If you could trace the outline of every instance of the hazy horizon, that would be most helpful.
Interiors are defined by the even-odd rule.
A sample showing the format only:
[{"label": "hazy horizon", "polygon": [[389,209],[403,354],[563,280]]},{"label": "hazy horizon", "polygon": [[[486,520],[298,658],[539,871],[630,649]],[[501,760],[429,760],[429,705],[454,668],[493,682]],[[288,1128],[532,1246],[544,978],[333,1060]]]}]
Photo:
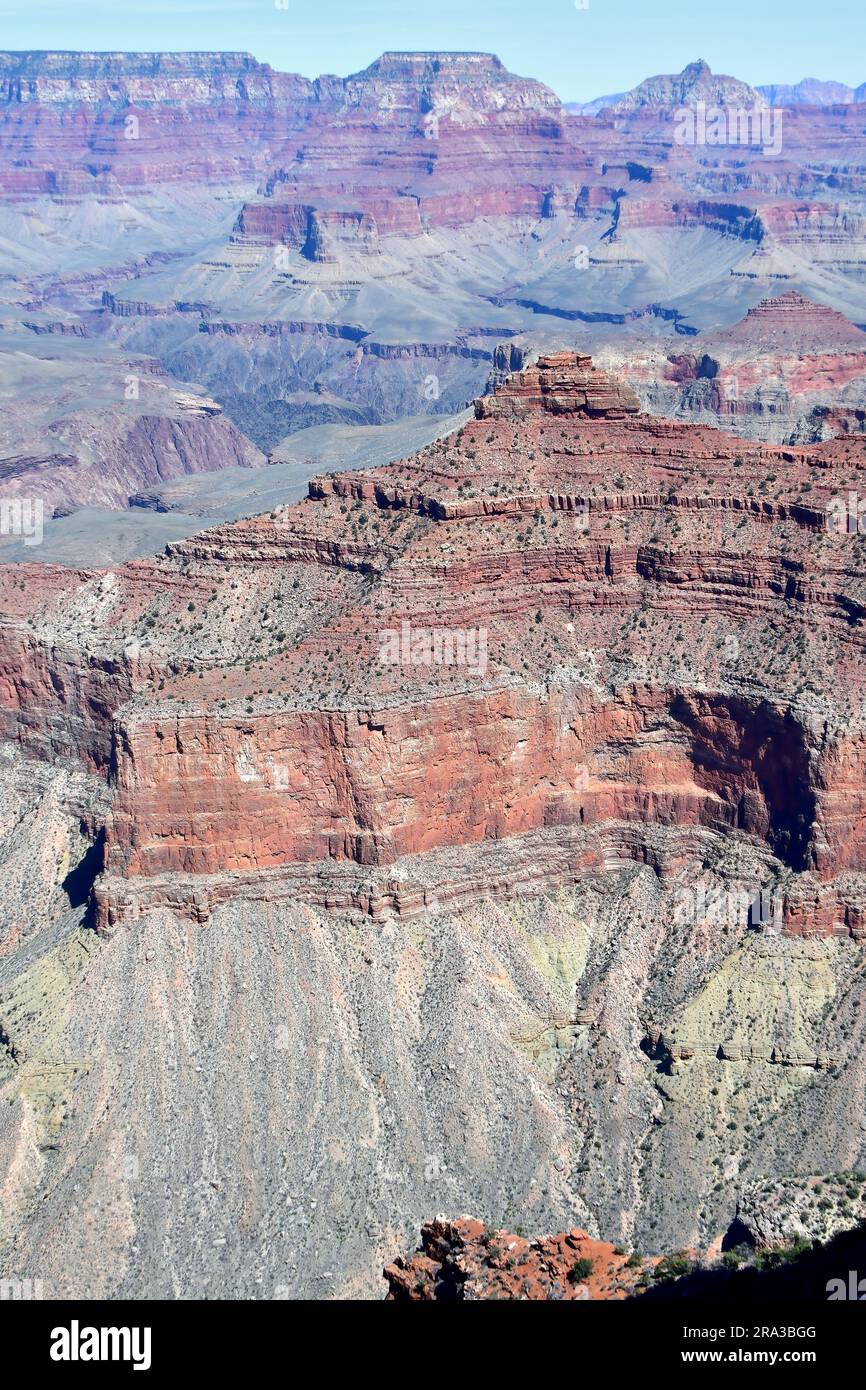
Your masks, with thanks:
[{"label": "hazy horizon", "polygon": [[360,12],[346,0],[333,0],[311,16],[293,0],[139,0],[115,9],[101,0],[28,0],[27,4],[0,0],[5,51],[192,52],[243,51],[281,71],[315,77],[329,72],[344,76],[364,69],[385,51],[481,51],[495,53],[511,71],[549,84],[564,101],[587,101],[609,92],[627,90],[648,76],[677,72],[700,56],[716,71],[756,84],[795,83],[807,77],[859,85],[866,80],[866,65],[860,67],[866,21],[857,0],[826,0],[819,15],[807,0],[768,0],[760,7],[747,0],[728,0],[722,11],[697,13],[686,0],[666,0],[663,10],[651,10],[640,0],[589,0],[587,9],[578,9],[574,0],[539,0],[530,7],[521,0],[500,0],[495,9],[442,0],[434,8],[415,0],[375,0]]}]

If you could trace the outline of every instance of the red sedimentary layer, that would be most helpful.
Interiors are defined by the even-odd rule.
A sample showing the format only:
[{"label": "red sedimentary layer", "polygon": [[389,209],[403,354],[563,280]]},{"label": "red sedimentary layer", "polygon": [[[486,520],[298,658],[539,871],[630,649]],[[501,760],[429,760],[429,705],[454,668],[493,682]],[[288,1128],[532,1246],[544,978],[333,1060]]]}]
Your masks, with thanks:
[{"label": "red sedimentary layer", "polygon": [[574,211],[593,162],[569,139],[567,119],[555,94],[541,84],[509,74],[495,57],[486,54],[386,55],[363,72],[346,79],[340,108],[315,113],[301,141],[285,149],[285,158],[263,188],[262,196],[246,204],[237,222],[237,235],[258,240],[285,242],[315,261],[334,259],[334,242],[350,238],[374,249],[379,236],[416,236],[428,227],[465,225],[482,216],[551,216],[556,205]]},{"label": "red sedimentary layer", "polygon": [[619,381],[593,369],[591,356],[578,354],[560,354],[544,358],[530,370],[513,379],[507,391],[501,391],[477,401],[476,414],[479,419],[502,417],[520,418],[541,412],[579,417],[604,417],[610,420],[619,420],[640,411],[638,397]]},{"label": "red sedimentary layer", "polygon": [[0,91],[4,113],[0,125],[0,191],[13,195],[44,193],[72,195],[166,182],[238,180],[260,177],[267,167],[267,151],[279,147],[293,130],[301,131],[313,107],[328,100],[326,88],[293,74],[280,74],[246,54],[216,53],[109,53],[0,53]]},{"label": "red sedimentary layer", "polygon": [[715,343],[738,347],[814,352],[820,349],[850,350],[862,353],[866,351],[866,334],[837,311],[815,302],[793,289],[779,296],[763,298],[740,322],[713,336]]},{"label": "red sedimentary layer", "polygon": [[227,895],[291,892],[334,906],[409,913],[430,902],[571,882],[612,853],[667,866],[700,856],[711,839],[735,834],[786,873],[784,917],[792,931],[862,934],[866,845],[866,740],[863,723],[864,556],[856,529],[827,527],[864,478],[864,443],[838,440],[810,449],[771,448],[637,414],[631,393],[573,354],[558,354],[512,377],[462,431],[393,466],[313,480],[308,500],[272,515],[219,527],[100,578],[43,570],[39,589],[19,585],[20,568],[0,574],[5,614],[0,709],[4,732],[38,755],[75,754],[110,774],[116,791],[98,897],[104,927],[163,902],[204,915]]},{"label": "red sedimentary layer", "polygon": [[574,217],[609,213],[611,239],[634,227],[705,226],[758,245],[768,238],[813,252],[828,243],[849,247],[856,262],[864,224],[848,201],[866,190],[862,161],[862,123],[856,107],[790,108],[784,112],[784,149],[766,157],[761,134],[723,148],[677,143],[675,115],[665,94],[684,89],[727,93],[748,104],[748,87],[693,66],[677,78],[653,79],[637,99],[592,118],[568,113],[549,87],[508,72],[491,53],[389,53],[348,78],[285,75],[243,53],[110,54],[0,53],[0,194],[24,203],[41,194],[72,201],[90,193],[111,201],[131,190],[184,182],[258,186],[238,216],[234,235],[240,240],[291,245],[313,261],[335,260],[341,241],[374,252],[382,236],[415,236],[430,228],[465,226],[482,217]]}]

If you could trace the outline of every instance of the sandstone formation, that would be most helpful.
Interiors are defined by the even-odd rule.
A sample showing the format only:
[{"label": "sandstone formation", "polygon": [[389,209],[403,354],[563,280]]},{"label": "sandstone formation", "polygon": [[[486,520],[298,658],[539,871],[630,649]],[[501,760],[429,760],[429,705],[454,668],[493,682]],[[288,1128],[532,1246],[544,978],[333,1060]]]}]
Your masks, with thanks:
[{"label": "sandstone formation", "polygon": [[577,419],[603,417],[613,422],[638,412],[640,407],[637,397],[619,382],[593,370],[591,357],[583,355],[560,354],[542,358],[531,368],[513,379],[508,387],[476,402],[476,418],[524,418],[545,413],[558,414]]},{"label": "sandstone formation", "polygon": [[[862,1007],[862,945],[847,938],[815,940],[765,934],[714,905],[729,876],[753,872],[744,847],[703,841],[706,921],[690,907],[696,872],[690,859],[666,881],[640,860],[608,857],[571,888],[431,906],[411,921],[318,909],[292,893],[254,902],[240,893],[215,907],[205,926],[158,907],[106,940],[82,923],[81,895],[94,873],[77,814],[99,805],[80,771],[77,790],[57,782],[74,764],[45,768],[9,749],[0,766],[16,868],[5,875],[6,915],[21,921],[19,944],[0,960],[0,1179],[15,1201],[0,1210],[0,1266],[7,1277],[42,1278],[46,1297],[380,1298],[382,1267],[413,1246],[431,1212],[481,1211],[487,1229],[526,1235],[582,1229],[594,1240],[657,1256],[686,1247],[706,1250],[732,1222],[740,1193],[767,1172],[785,1176],[864,1166],[861,1105],[866,1039]],[[680,1038],[675,1058],[654,1051],[656,1034]],[[32,916],[35,865],[40,873],[39,923]],[[450,861],[483,868],[470,846]],[[836,1058],[832,1069],[808,1065],[808,1053]],[[79,886],[73,893],[63,887],[74,867]]]},{"label": "sandstone formation", "polygon": [[[71,756],[110,779],[115,795],[96,892],[98,925],[106,932],[161,903],[203,919],[228,896],[291,894],[380,916],[415,913],[436,900],[468,901],[480,891],[506,894],[575,881],[610,854],[648,858],[663,876],[703,844],[733,836],[761,860],[756,882],[773,885],[785,930],[802,935],[863,935],[865,837],[858,770],[862,756],[858,630],[865,608],[857,516],[848,527],[865,448],[838,440],[810,449],[773,449],[638,414],[635,398],[581,357],[541,358],[478,404],[475,422],[400,464],[312,480],[307,501],[272,515],[220,527],[103,576],[3,571],[5,627],[2,709],[4,734],[36,757]],[[480,858],[455,862],[447,853],[469,844]]]},{"label": "sandstone formation", "polygon": [[[336,242],[356,239],[372,250],[385,235],[416,236],[430,227],[456,225],[488,215],[539,214],[551,199],[551,181],[567,177],[571,145],[564,137],[562,104],[548,87],[511,75],[493,54],[386,54],[366,70],[346,80],[341,110],[306,131],[303,145],[268,181],[262,198],[243,207],[236,229],[245,237],[286,243],[311,261],[337,260]],[[393,141],[382,153],[385,129]]]},{"label": "sandstone formation", "polygon": [[310,104],[327,98],[327,78],[316,85],[294,74],[279,74],[244,53],[76,53],[71,52],[0,53],[0,89],[6,113],[0,127],[3,192],[21,197],[38,193],[76,196],[93,186],[104,195],[116,192],[119,185],[143,187],[152,181],[251,177],[261,166],[260,146],[304,125]]},{"label": "sandstone formation", "polygon": [[747,315],[744,320],[719,333],[716,340],[719,344],[744,345],[771,351],[813,352],[819,347],[863,352],[866,347],[866,333],[846,320],[843,315],[824,305],[814,303],[797,291],[788,291],[778,296],[762,300]]},{"label": "sandstone formation", "polygon": [[[573,1265],[593,1258],[592,1295],[630,1289],[628,1252],[709,1248],[759,1183],[866,1167],[861,1095],[866,1083],[864,793],[861,323],[865,323],[862,122],[853,108],[786,107],[781,151],[679,144],[665,103],[582,116],[490,56],[395,53],[348,79],[281,76],[246,55],[5,55],[0,217],[13,266],[0,294],[0,342],[7,370],[28,374],[4,409],[6,487],[17,496],[41,480],[56,506],[180,505],[208,469],[249,474],[265,453],[298,460],[287,507],[275,483],[259,515],[206,528],[129,564],[103,569],[97,548],[64,567],[37,561],[0,566],[0,852],[6,895],[0,945],[0,1274],[44,1278],[48,1297],[285,1297],[375,1295],[383,1264],[410,1295],[464,1270],[513,1293],[514,1273],[475,1229],[450,1223],[414,1267],[403,1255],[433,1211],[478,1213],[486,1231],[569,1232],[518,1250],[531,1292],[582,1298]],[[366,468],[344,469],[343,431],[399,430],[416,421],[402,452],[364,436]],[[291,454],[306,428],[334,431],[316,452]],[[727,95],[699,65],[691,96]],[[122,395],[126,365],[141,374],[139,404]],[[465,422],[438,439],[429,416]]]}]

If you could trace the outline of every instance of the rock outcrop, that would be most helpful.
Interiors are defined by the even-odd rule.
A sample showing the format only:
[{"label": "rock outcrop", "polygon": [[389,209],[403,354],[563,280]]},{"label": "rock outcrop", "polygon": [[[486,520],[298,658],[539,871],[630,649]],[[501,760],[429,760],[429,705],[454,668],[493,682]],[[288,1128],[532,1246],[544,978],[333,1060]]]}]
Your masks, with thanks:
[{"label": "rock outcrop", "polygon": [[837,311],[794,290],[762,299],[741,320],[725,329],[700,335],[686,351],[656,346],[644,351],[608,349],[600,355],[606,366],[623,374],[638,394],[644,407],[659,413],[703,423],[714,420],[745,437],[781,443],[812,444],[838,435],[863,433],[866,408],[866,333]]},{"label": "rock outcrop", "polygon": [[476,402],[477,419],[508,417],[519,418],[546,413],[589,418],[602,417],[616,421],[639,412],[640,404],[635,394],[620,382],[593,368],[591,356],[569,353],[562,353],[544,357],[512,380],[509,386]]},{"label": "rock outcrop", "polygon": [[646,79],[635,88],[614,101],[607,109],[617,113],[638,111],[644,108],[673,108],[696,105],[703,102],[707,107],[722,108],[730,106],[746,108],[764,105],[765,100],[758,90],[739,80],[726,75],[713,74],[705,61],[700,59],[688,64],[678,75],[660,75]]},{"label": "rock outcrop", "polygon": [[560,1301],[619,1300],[630,1296],[646,1282],[657,1261],[632,1257],[621,1247],[595,1240],[579,1229],[531,1241],[503,1230],[488,1231],[482,1222],[464,1216],[454,1221],[437,1220],[422,1226],[420,1247],[412,1256],[398,1258],[384,1269],[389,1301],[441,1301],[530,1300]]},{"label": "rock outcrop", "polygon": [[863,935],[866,843],[859,629],[866,606],[859,534],[848,529],[848,501],[862,469],[863,445],[835,440],[811,449],[773,449],[638,414],[634,397],[582,357],[540,358],[479,404],[476,420],[410,459],[383,468],[314,479],[302,504],[210,531],[100,577],[58,572],[32,588],[4,574],[5,631],[2,712],[4,733],[37,756],[60,750],[110,774],[115,796],[96,893],[99,926],[106,931],[163,902],[202,919],[228,896],[290,893],[375,916],[415,913],[434,900],[526,892],[577,879],[611,854],[650,860],[662,875],[705,841],[732,838],[763,859],[757,882],[779,881],[779,923],[794,934]]},{"label": "rock outcrop", "polygon": [[[382,1271],[388,1286],[387,1301],[605,1301],[641,1297],[649,1305],[672,1301],[730,1302],[749,1307],[766,1302],[797,1304],[825,1299],[842,1300],[861,1298],[858,1270],[862,1263],[865,1229],[848,1200],[846,1218],[819,1223],[819,1234],[803,1226],[798,1212],[789,1224],[761,1230],[760,1241],[720,1249],[718,1239],[708,1250],[680,1249],[649,1258],[591,1239],[580,1229],[528,1241],[503,1230],[487,1230],[481,1222],[465,1216],[449,1222],[439,1218],[422,1226],[420,1247],[411,1256],[400,1256]],[[815,1178],[817,1193],[839,1185]],[[737,1219],[731,1231],[741,1236],[749,1234]],[[790,1190],[799,1185],[792,1179],[775,1185]],[[858,1175],[856,1197],[863,1179]]]},{"label": "rock outcrop", "polygon": [[738,1198],[735,1218],[726,1237],[726,1243],[730,1248],[740,1244],[761,1250],[772,1249],[794,1240],[809,1241],[825,1241],[866,1221],[866,1174],[856,1171],[800,1177],[769,1179],[751,1184]]}]

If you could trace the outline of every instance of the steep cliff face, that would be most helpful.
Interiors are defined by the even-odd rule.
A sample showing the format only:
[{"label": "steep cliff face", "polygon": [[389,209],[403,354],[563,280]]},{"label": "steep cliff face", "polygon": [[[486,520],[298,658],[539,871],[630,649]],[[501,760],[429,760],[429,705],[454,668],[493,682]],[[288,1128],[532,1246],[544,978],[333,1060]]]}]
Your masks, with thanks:
[{"label": "steep cliff face", "polygon": [[0,189],[11,195],[42,193],[79,195],[89,191],[116,192],[119,186],[141,188],[152,183],[249,178],[264,168],[263,152],[306,124],[311,107],[327,97],[322,85],[293,74],[278,74],[246,53],[127,53],[9,52],[0,54],[0,94],[5,109],[0,126]]},{"label": "steep cliff face", "polygon": [[[0,493],[8,506],[15,498],[39,500],[45,519],[84,507],[124,510],[132,493],[175,478],[230,468],[251,468],[264,464],[264,455],[245,437],[210,396],[171,377],[152,356],[125,353],[86,337],[23,343],[16,334],[12,344],[5,344],[0,332],[0,359],[3,367],[0,394]],[[11,530],[3,526],[4,542]]]},{"label": "steep cliff face", "polygon": [[[244,206],[235,228],[240,244],[283,243],[311,262],[340,263],[347,255],[380,256],[386,237],[414,237],[438,228],[456,228],[494,217],[570,220],[579,237],[586,219],[605,218],[601,231],[610,242],[656,229],[707,229],[763,250],[756,264],[736,273],[767,280],[796,277],[795,247],[825,261],[833,244],[862,260],[862,226],[859,207],[838,201],[839,190],[858,199],[865,189],[856,168],[838,168],[838,150],[857,146],[856,108],[777,111],[758,91],[732,77],[714,75],[703,61],[691,64],[678,76],[651,78],[593,118],[566,112],[556,95],[542,85],[507,72],[497,58],[483,54],[387,54],[361,73],[346,79],[338,106],[312,105],[309,126],[282,149],[266,182]],[[682,129],[682,113],[699,109],[703,124]],[[707,133],[706,116],[723,126]],[[705,158],[710,145],[718,157]]]},{"label": "steep cliff face", "polygon": [[416,126],[422,114],[435,121],[440,114],[455,125],[482,124],[491,112],[505,113],[505,129],[516,113],[527,132],[556,121],[562,111],[557,96],[539,82],[514,77],[490,54],[386,54],[362,72],[348,78],[323,77],[314,82],[295,74],[280,73],[244,53],[10,53],[0,54],[0,95],[5,107],[0,129],[0,161],[4,166],[0,187],[5,194],[63,193],[77,196],[91,188],[105,192],[163,182],[241,180],[267,175],[278,181],[280,163],[295,158],[298,141],[309,126],[334,124],[360,143],[381,137],[390,126],[399,131]]},{"label": "steep cliff face", "polygon": [[574,169],[588,165],[567,137],[560,100],[545,85],[511,74],[493,54],[386,54],[364,71],[346,79],[340,109],[313,120],[300,149],[285,148],[286,159],[269,179],[262,198],[246,203],[236,226],[242,237],[285,243],[313,262],[337,261],[341,242],[369,252],[378,252],[380,237],[417,236],[432,227],[460,226],[486,216],[535,216],[543,213],[553,180],[571,185],[571,208],[579,190]]},{"label": "steep cliff face", "polygon": [[[219,461],[260,463],[215,406],[268,449],[311,407],[366,421],[462,406],[492,372],[497,388],[462,430],[387,468],[314,478],[304,503],[199,535],[162,555],[102,573],[32,564],[0,567],[0,852],[5,892],[0,948],[0,1267],[44,1279],[49,1296],[367,1296],[432,1211],[478,1211],[490,1229],[570,1232],[529,1253],[530,1288],[580,1297],[572,1265],[588,1256],[615,1294],[633,1278],[609,1241],[654,1252],[713,1241],[761,1178],[864,1166],[866,745],[864,740],[861,342],[857,330],[781,291],[796,282],[863,322],[862,116],[805,108],[784,121],[784,155],[676,144],[668,107],[650,104],[592,119],[563,115],[554,95],[484,55],[389,54],[355,77],[306,83],[239,55],[21,55],[5,59],[0,178],[19,273],[2,308],[7,367],[45,349],[65,419],[42,415],[25,389],[3,409],[3,491],[50,485],[58,505],[123,503],[123,493]],[[612,379],[580,352],[530,357],[535,326],[583,337],[599,326],[635,331],[677,334],[664,383],[703,402],[697,424],[641,416],[647,378]],[[773,447],[718,432],[733,362],[745,385],[732,424],[764,411],[756,374],[778,369],[782,392],[808,403],[807,423]],[[71,410],[63,364],[80,350],[94,395]],[[764,296],[741,343],[694,332],[736,316]],[[124,364],[148,360],[140,406],[121,406]],[[163,411],[144,398],[149,387],[193,398]]]},{"label": "steep cliff face", "polygon": [[185,403],[179,403],[174,414],[150,415],[141,411],[84,411],[77,417],[68,415],[49,430],[57,446],[57,453],[14,451],[0,462],[4,497],[39,497],[47,516],[69,513],[82,506],[126,509],[134,492],[177,478],[234,467],[249,468],[264,465],[265,457],[222,413],[219,407],[205,398],[187,397]]},{"label": "steep cliff face", "polygon": [[[6,733],[37,753],[53,747],[111,771],[115,806],[106,829],[105,874],[96,887],[100,925],[107,929],[164,901],[202,917],[237,890],[255,897],[285,891],[370,912],[411,914],[442,894],[457,900],[573,882],[608,855],[648,858],[663,875],[700,842],[732,838],[761,859],[760,882],[778,885],[780,919],[793,933],[861,934],[866,843],[859,629],[866,604],[859,535],[837,527],[836,509],[856,488],[865,452],[856,442],[831,441],[814,449],[771,449],[638,414],[635,396],[578,355],[541,358],[478,403],[474,422],[401,464],[312,480],[306,501],[268,516],[220,527],[97,579],[65,574],[30,591],[14,570],[3,577],[9,638],[3,709]],[[448,852],[471,846],[473,853],[455,868]],[[87,654],[68,671],[63,653],[74,648]]]}]

